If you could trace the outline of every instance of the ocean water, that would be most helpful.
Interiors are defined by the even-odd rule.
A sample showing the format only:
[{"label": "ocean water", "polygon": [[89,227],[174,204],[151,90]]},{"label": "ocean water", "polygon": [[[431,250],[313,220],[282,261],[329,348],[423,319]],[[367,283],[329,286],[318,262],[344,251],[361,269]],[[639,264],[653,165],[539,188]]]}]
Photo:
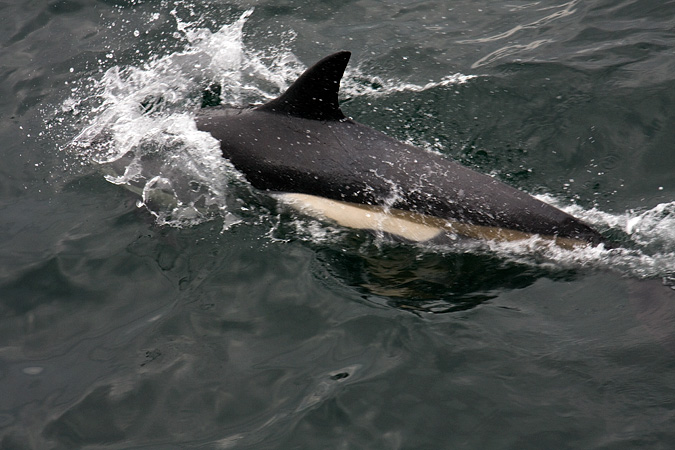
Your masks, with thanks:
[{"label": "ocean water", "polygon": [[[70,0],[22,2],[0,2],[0,379],[0,449],[146,448],[265,449],[312,448],[361,449],[669,449],[675,446],[675,64],[675,3],[660,1],[379,1],[265,2]],[[338,49],[353,52],[342,86],[341,102],[344,113],[393,137],[442,154],[521,189],[582,218],[619,244],[616,248],[558,249],[533,240],[511,244],[465,241],[443,246],[409,244],[303,217],[254,188],[221,157],[217,142],[194,126],[204,90],[214,83],[222,86],[222,103],[241,107],[277,97],[308,66]]]}]

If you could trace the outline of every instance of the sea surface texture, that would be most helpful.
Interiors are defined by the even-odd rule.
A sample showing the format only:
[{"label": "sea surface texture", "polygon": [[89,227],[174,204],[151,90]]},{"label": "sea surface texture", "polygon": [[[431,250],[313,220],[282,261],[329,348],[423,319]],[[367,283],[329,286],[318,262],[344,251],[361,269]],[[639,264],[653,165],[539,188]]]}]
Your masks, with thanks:
[{"label": "sea surface texture", "polygon": [[[659,0],[424,1],[326,0],[241,1],[7,0],[0,3],[0,449],[675,449],[675,2]],[[510,184],[585,220],[618,245],[562,250],[535,238],[517,244],[460,240],[443,245],[411,244],[303,216],[264,192],[257,191],[221,156],[218,142],[195,127],[195,116],[213,103],[242,107],[276,98],[312,63],[340,49],[353,52],[339,97],[345,114],[390,136],[437,153]]]}]

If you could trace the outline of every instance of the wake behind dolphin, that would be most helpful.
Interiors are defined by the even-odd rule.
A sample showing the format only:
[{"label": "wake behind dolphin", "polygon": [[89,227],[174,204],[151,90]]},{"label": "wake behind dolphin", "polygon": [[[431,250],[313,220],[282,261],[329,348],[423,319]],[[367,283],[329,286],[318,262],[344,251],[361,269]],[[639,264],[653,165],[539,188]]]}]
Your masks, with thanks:
[{"label": "wake behind dolphin", "polygon": [[383,232],[414,241],[428,241],[447,234],[487,239],[506,240],[524,239],[537,235],[566,247],[582,244],[607,244],[606,239],[594,229],[572,216],[498,180],[465,167],[442,156],[395,140],[376,130],[346,118],[339,107],[338,96],[341,79],[351,54],[344,51],[326,57],[308,69],[279,97],[261,106],[245,109],[223,108],[205,108],[196,120],[198,129],[209,132],[220,142],[222,153],[246,178],[255,188],[278,194],[279,198],[312,215],[333,220],[344,226]]}]

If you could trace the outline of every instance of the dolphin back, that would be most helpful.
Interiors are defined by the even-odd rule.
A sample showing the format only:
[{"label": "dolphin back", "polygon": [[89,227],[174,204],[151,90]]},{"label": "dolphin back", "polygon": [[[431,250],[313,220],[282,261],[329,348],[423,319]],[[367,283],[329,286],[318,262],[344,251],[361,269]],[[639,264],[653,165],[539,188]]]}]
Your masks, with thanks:
[{"label": "dolphin back", "polygon": [[323,59],[306,71],[278,98],[261,106],[244,110],[222,109],[205,110],[197,119],[198,129],[209,132],[220,141],[223,154],[258,189],[282,192],[307,194],[350,203],[391,208],[464,223],[556,237],[577,239],[594,244],[604,243],[605,239],[588,225],[568,214],[498,180],[465,167],[440,155],[397,141],[374,129],[345,118],[338,104],[339,84],[350,56],[349,52],[340,52]]}]

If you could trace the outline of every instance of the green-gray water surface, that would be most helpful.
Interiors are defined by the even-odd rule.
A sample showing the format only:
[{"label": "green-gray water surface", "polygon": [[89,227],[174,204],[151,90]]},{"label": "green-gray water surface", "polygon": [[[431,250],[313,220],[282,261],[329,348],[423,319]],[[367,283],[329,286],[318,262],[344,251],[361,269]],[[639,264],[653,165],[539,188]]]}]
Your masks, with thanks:
[{"label": "green-gray water surface", "polygon": [[[671,449],[675,444],[675,126],[675,2],[640,0],[608,1],[333,1],[235,2],[58,0],[0,3],[0,400],[0,449],[234,448],[447,449]],[[349,116],[397,138],[440,153],[549,201],[589,222],[620,245],[615,249],[592,248],[569,251],[537,245],[462,242],[442,247],[405,244],[302,217],[253,189],[220,156],[216,143],[193,126],[204,88],[218,82],[224,103],[240,106],[273,98],[311,64],[335,50],[352,50],[352,60],[342,84],[342,110]]]}]

